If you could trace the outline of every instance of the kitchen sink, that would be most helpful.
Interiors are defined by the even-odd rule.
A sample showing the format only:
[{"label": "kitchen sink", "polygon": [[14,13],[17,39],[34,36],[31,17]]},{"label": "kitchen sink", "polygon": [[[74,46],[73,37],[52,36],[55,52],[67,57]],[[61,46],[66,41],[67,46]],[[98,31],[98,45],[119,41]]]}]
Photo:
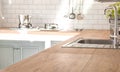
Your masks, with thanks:
[{"label": "kitchen sink", "polygon": [[97,39],[85,39],[81,40],[77,40],[79,41],[76,43],[87,44],[112,44],[112,41],[111,40],[107,40]]},{"label": "kitchen sink", "polygon": [[62,46],[64,48],[113,48],[113,41],[108,39],[80,39],[82,38],[75,40],[71,42],[67,43]]}]

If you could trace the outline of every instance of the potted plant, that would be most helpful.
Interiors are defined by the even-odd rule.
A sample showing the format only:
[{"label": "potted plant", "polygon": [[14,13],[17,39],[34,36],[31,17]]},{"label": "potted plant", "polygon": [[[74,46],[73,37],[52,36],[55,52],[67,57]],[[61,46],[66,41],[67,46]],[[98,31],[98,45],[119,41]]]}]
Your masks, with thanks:
[{"label": "potted plant", "polygon": [[107,9],[105,9],[105,16],[109,19],[114,19],[115,18],[114,13],[115,12],[113,8],[108,8],[114,6],[117,8],[118,17],[120,17],[120,2],[115,2],[117,3],[112,4],[111,3]]}]

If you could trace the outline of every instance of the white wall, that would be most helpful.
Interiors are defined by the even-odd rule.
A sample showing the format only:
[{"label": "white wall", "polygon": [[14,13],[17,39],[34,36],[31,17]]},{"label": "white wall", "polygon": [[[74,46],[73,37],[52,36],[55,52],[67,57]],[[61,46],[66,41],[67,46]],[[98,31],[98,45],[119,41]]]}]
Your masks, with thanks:
[{"label": "white wall", "polygon": [[[32,16],[32,23],[34,27],[39,26],[44,26],[45,23],[55,23],[59,24],[60,28],[63,29],[63,28],[70,29],[76,28],[93,29],[109,29],[109,24],[104,15],[104,9],[110,4],[112,3],[101,3],[95,2],[91,5],[86,3],[91,3],[88,1],[92,1],[90,0],[84,0],[86,4],[85,5],[84,3],[84,7],[90,7],[87,9],[88,8],[84,8],[84,13],[86,10],[85,16],[84,14],[84,19],[82,20],[71,20],[67,17],[63,17],[68,14],[70,10],[69,11],[69,7],[68,3],[69,4],[68,0],[1,0],[3,1],[2,6],[3,14],[5,18],[5,22],[1,24],[1,26],[6,27],[17,27],[19,22],[18,19],[18,15],[21,14],[28,14]],[[77,5],[80,3],[76,2],[76,6]],[[77,14],[77,9],[75,9],[75,10]],[[76,0],[72,0],[74,1]]]}]

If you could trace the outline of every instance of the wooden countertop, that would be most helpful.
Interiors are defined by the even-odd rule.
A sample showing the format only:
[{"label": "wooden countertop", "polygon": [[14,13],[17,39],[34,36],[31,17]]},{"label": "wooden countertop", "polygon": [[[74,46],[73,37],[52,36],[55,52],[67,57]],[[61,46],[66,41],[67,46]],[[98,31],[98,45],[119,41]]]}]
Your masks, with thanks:
[{"label": "wooden countertop", "polygon": [[0,28],[0,40],[25,40],[32,41],[30,40],[39,41],[43,41],[52,39],[55,40],[61,40],[62,41],[69,38],[79,34],[79,32],[73,31],[53,31],[55,30],[51,31],[53,30],[48,31],[44,31],[34,30],[36,31],[32,30],[34,31],[30,30],[23,30],[17,29],[19,30],[13,30],[15,29],[12,30],[8,28]]},{"label": "wooden countertop", "polygon": [[[48,31],[49,30],[45,31],[46,30],[42,31],[39,31],[35,30],[37,31],[32,30],[34,31],[28,30],[16,30],[12,29],[14,30],[7,28],[0,28],[0,33],[3,34],[1,33],[6,34],[20,34],[24,33],[36,35],[42,34],[41,35],[71,35],[78,34],[80,32],[72,31],[56,31],[52,30]],[[66,34],[66,33],[67,33],[68,34]]]},{"label": "wooden countertop", "polygon": [[61,45],[65,44],[67,42],[72,41],[80,37],[89,38],[97,38],[104,39],[109,38],[109,31],[99,30],[85,30],[81,32],[79,32],[79,34],[68,40],[60,43],[50,48],[39,53],[28,58],[6,68],[0,71],[1,72],[120,72],[120,50],[118,49],[99,49],[77,48],[61,48]]}]

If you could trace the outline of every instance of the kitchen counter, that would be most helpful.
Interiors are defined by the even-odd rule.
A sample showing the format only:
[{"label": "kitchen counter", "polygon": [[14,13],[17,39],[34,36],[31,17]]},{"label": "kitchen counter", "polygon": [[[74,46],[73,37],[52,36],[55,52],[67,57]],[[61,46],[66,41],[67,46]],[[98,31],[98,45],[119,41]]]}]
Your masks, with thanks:
[{"label": "kitchen counter", "polygon": [[[98,49],[78,48],[62,48],[61,46],[66,43],[72,41],[81,37],[86,38],[90,38],[105,39],[109,39],[109,31],[103,30],[85,30],[81,32],[76,32],[76,34],[73,33],[74,34],[74,37],[71,38],[54,46],[39,53],[21,61],[6,68],[0,71],[1,72],[120,72],[120,50],[118,49]],[[32,34],[39,34],[39,32],[29,32]],[[63,32],[63,34],[68,35],[66,34],[70,32]],[[60,34],[58,31],[57,34]],[[70,34],[72,34],[72,33],[71,31]],[[47,31],[46,33],[48,34]],[[45,33],[44,31],[43,33]]]},{"label": "kitchen counter", "polygon": [[32,40],[30,39],[38,41],[37,40],[39,41],[44,40],[46,39],[44,38],[48,38],[53,37],[55,40],[55,38],[60,39],[55,36],[59,36],[57,37],[62,36],[66,37],[65,36],[67,37],[70,36],[71,37],[75,35],[79,34],[79,32],[73,31],[56,31],[52,30],[48,31],[49,30],[45,31],[39,31],[35,30],[37,31],[25,30],[13,30],[12,28],[12,30],[8,28],[0,28],[0,40]]}]

